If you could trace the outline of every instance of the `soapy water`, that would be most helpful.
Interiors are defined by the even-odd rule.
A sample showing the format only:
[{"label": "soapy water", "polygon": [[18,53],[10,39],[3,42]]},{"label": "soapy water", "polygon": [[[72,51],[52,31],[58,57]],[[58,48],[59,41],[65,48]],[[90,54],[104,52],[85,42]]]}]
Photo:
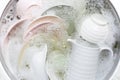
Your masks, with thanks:
[{"label": "soapy water", "polygon": [[[65,54],[67,57],[67,60],[70,53],[70,49],[71,49],[70,45],[67,41],[67,38],[78,38],[78,41],[80,37],[81,36],[77,35],[76,29],[80,29],[75,27],[77,26],[75,25],[80,25],[83,17],[89,14],[99,13],[101,14],[108,20],[111,31],[111,35],[109,37],[104,43],[108,45],[113,48],[114,52],[116,52],[117,45],[115,44],[118,42],[119,34],[119,25],[115,18],[113,13],[111,10],[111,8],[106,1],[102,0],[71,0],[73,1],[66,0],[55,1],[57,0],[48,1],[46,0],[42,2],[44,3],[43,8],[41,7],[38,12],[39,16],[37,14],[37,18],[38,17],[46,15],[52,15],[58,16],[64,20],[66,21],[66,25],[68,26],[73,25],[70,27],[68,27],[68,30],[65,30],[69,33],[68,34],[64,33],[62,33],[67,35],[63,35],[61,41],[59,40],[54,39],[53,35],[52,38],[50,34],[51,33],[46,33],[42,34],[40,33],[39,37],[34,37],[31,39],[31,43],[27,44],[30,46],[35,46],[40,47],[42,42],[47,43],[49,47],[48,51],[49,49],[48,56],[54,49],[55,48],[60,49],[62,54]],[[6,49],[3,49],[3,54],[4,57],[7,65],[11,72],[20,80],[35,80],[39,77],[35,75],[34,68],[30,67],[32,66],[31,61],[33,55],[34,57],[34,53],[37,54],[35,52],[37,48],[29,47],[31,48],[25,46],[26,49],[27,47],[30,51],[28,51],[28,54],[26,53],[23,54],[25,58],[22,58],[21,60],[23,59],[23,68],[19,68],[18,64],[21,53],[20,52],[26,42],[22,41],[21,42],[23,35],[18,34],[18,32],[16,32],[15,36],[20,36],[20,40],[18,37],[14,37],[14,36],[10,39],[7,45],[8,46],[7,48],[7,52],[4,52]],[[103,80],[106,75],[108,74],[112,67],[114,63],[114,58],[109,62],[107,62],[106,57],[103,56],[105,55],[101,55],[100,58],[98,70],[96,77],[96,80]],[[3,37],[7,34],[6,33],[10,27],[12,25],[18,21],[21,20],[21,16],[12,14],[12,16],[3,19],[3,21],[1,29],[1,38],[5,38]],[[61,71],[62,78],[59,78],[60,80],[64,80],[65,75],[64,70],[62,73]],[[65,50],[62,44],[63,40],[68,48],[65,47]],[[16,16],[15,20],[10,19],[14,16]],[[28,24],[33,20],[31,18],[30,22],[28,20]],[[66,67],[65,63],[63,68],[67,69],[66,68]],[[1,39],[1,45],[4,40]],[[23,33],[27,29],[23,29]],[[52,67],[56,67],[56,71],[57,70],[58,67],[54,66]],[[23,24],[22,27],[27,26]],[[7,14],[6,17],[10,15],[8,14]],[[65,58],[66,61],[65,61],[67,65],[67,61]],[[59,55],[54,55],[55,57]],[[9,22],[6,23],[6,20]],[[61,63],[62,66],[63,64],[63,63]],[[32,49],[34,51],[31,51]],[[10,9],[13,10],[15,9]],[[52,62],[55,63],[57,62]],[[5,23],[4,21],[5,19]],[[9,21],[7,20],[11,20]],[[57,60],[56,58],[55,60]],[[59,60],[57,61],[59,62]],[[50,76],[49,74],[48,76]],[[58,76],[60,77],[60,75]],[[40,38],[41,37],[43,38]],[[55,44],[56,43],[58,44]],[[61,55],[60,56],[61,58]],[[32,75],[34,76],[31,76]]]}]

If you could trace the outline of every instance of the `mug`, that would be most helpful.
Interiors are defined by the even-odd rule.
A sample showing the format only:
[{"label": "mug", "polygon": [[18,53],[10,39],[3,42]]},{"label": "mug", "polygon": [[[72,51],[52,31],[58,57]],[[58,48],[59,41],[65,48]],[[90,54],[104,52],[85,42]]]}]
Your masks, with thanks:
[{"label": "mug", "polygon": [[104,52],[108,54],[109,58],[111,59],[113,55],[113,51],[112,50],[109,46],[105,45],[98,46],[93,44],[91,44],[87,42],[82,40],[82,38],[78,43],[77,41],[72,39],[68,39],[68,41],[72,43],[72,50],[70,56],[70,60],[68,66],[67,74],[66,79],[69,80],[95,80],[96,76],[97,69],[98,65],[99,55]]}]

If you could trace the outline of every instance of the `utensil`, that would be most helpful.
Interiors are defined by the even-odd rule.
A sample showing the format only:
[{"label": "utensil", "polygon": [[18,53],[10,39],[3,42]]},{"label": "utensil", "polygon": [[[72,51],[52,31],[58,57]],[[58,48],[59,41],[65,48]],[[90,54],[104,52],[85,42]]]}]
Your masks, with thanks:
[{"label": "utensil", "polygon": [[107,54],[107,56],[109,56],[108,60],[111,60],[113,56],[113,51],[110,47],[104,46],[100,47],[102,46],[99,47],[95,45],[90,44],[81,40],[81,43],[79,40],[79,44],[76,40],[68,39],[68,41],[72,43],[72,49],[70,57],[70,60],[68,65],[67,80],[73,80],[71,79],[80,80],[96,80],[96,76],[98,64],[99,57],[101,53]]}]

